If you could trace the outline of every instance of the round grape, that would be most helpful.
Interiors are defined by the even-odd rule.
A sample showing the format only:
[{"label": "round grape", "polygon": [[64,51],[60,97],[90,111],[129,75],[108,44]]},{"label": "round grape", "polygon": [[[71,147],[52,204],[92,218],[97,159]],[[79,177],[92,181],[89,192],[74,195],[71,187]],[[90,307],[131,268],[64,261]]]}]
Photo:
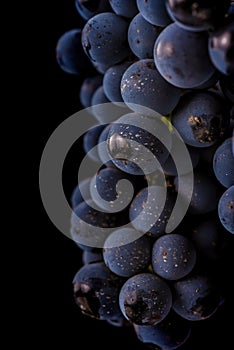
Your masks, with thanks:
[{"label": "round grape", "polygon": [[213,160],[213,167],[215,175],[217,179],[224,187],[228,188],[233,185],[234,185],[234,157],[232,151],[232,138],[228,138],[218,147],[215,153]]},{"label": "round grape", "polygon": [[132,322],[138,325],[153,325],[163,320],[168,315],[172,305],[172,295],[170,289],[164,280],[151,273],[141,273],[129,278],[124,284],[121,289],[119,297],[120,308],[125,317]]},{"label": "round grape", "polygon": [[232,186],[226,190],[222,195],[219,201],[218,206],[218,212],[219,218],[222,224],[226,230],[233,234],[234,234],[234,186]]},{"label": "round grape", "polygon": [[193,269],[195,265],[196,261],[196,251],[192,242],[187,238],[179,234],[168,234],[158,238],[154,244],[152,252],[152,266],[154,271],[161,277],[168,280],[177,280],[182,278],[189,274]]},{"label": "round grape", "polygon": [[[146,236],[139,237],[141,234],[133,229],[128,228],[115,231],[109,236],[105,242],[103,251],[103,255],[104,261],[107,266],[111,271],[120,276],[126,277],[130,277],[139,273],[143,272],[148,266],[150,264],[152,243],[150,238]],[[132,242],[125,244],[126,239],[133,240]]]}]

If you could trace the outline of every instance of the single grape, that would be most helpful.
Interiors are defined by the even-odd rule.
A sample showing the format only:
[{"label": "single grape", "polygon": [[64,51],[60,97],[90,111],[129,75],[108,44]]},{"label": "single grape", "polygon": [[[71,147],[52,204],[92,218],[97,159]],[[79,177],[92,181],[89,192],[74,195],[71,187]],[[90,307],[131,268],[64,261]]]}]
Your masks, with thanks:
[{"label": "single grape", "polygon": [[212,316],[217,310],[222,302],[222,298],[220,293],[215,283],[211,279],[206,276],[200,275],[191,275],[193,276],[186,277],[182,280],[174,282],[173,287],[174,296],[173,301],[173,306],[174,311],[182,317],[190,321],[197,321],[206,319]]},{"label": "single grape", "polygon": [[141,273],[129,278],[124,284],[121,289],[119,297],[119,302],[122,313],[130,321],[138,325],[153,325],[163,320],[168,315],[172,305],[172,295],[169,287],[165,281],[152,273]]},{"label": "single grape", "polygon": [[188,30],[195,31],[204,31],[212,28],[215,22],[218,22],[224,18],[224,16],[228,9],[229,4],[229,0],[205,0],[166,0],[166,7],[171,18],[183,28]]},{"label": "single grape", "polygon": [[226,230],[233,234],[234,234],[234,186],[232,186],[226,190],[222,195],[219,201],[218,206],[218,212],[219,218],[222,224]]},{"label": "single grape", "polygon": [[216,68],[223,74],[232,76],[233,80],[234,70],[234,21],[226,24],[215,31],[210,35],[209,44],[209,54],[212,62]]},{"label": "single grape", "polygon": [[124,280],[120,277],[114,274],[107,268],[103,262],[96,262],[98,263],[87,264],[80,268],[73,280],[74,298],[82,313],[88,316],[103,320],[110,320],[121,315],[121,313],[118,302],[119,292]]},{"label": "single grape", "polygon": [[123,62],[115,65],[111,67],[105,72],[103,80],[103,89],[105,94],[109,100],[110,101],[114,103],[119,102],[123,102],[120,87],[122,77],[127,68],[132,64],[132,61],[125,61]]},{"label": "single grape", "polygon": [[138,58],[143,59],[153,58],[153,50],[155,41],[159,34],[162,30],[163,27],[155,26],[146,21],[143,16],[139,12],[132,20],[129,26],[128,33],[128,39],[129,45],[132,51]]},{"label": "single grape", "polygon": [[[104,261],[107,266],[111,271],[120,276],[126,277],[130,277],[142,272],[147,268],[150,263],[151,258],[152,242],[150,238],[145,235],[141,236],[136,230],[130,228],[126,228],[115,231],[109,236],[105,242],[103,251],[103,255]],[[130,243],[125,243],[128,239]]]},{"label": "single grape", "polygon": [[172,123],[183,139],[186,144],[195,147],[208,147],[214,144],[223,137],[229,125],[228,111],[227,110],[225,101],[220,96],[213,92],[209,91],[196,91],[187,93],[180,99],[179,103],[172,113]]},{"label": "single grape", "polygon": [[[109,132],[107,143],[108,145],[108,152],[113,159],[112,160],[116,167],[128,173],[135,175],[143,175],[155,172],[159,167],[158,161],[161,165],[165,162],[169,155],[169,150],[171,143],[171,135],[164,129],[168,127],[156,118],[150,118],[138,113],[130,113],[124,115],[111,125]],[[153,135],[161,136],[161,141],[159,138]],[[164,145],[168,145],[167,149]],[[161,127],[161,133],[159,131]]]},{"label": "single grape", "polygon": [[[123,75],[121,83],[121,92],[124,102],[129,105],[130,108],[137,112],[142,113],[141,105],[147,107],[157,112],[165,115],[171,112],[176,106],[179,101],[180,95],[180,91],[181,90],[170,84],[161,76],[156,67],[153,59],[143,59],[134,63],[127,69]],[[130,105],[135,104],[140,106],[135,106]]]},{"label": "single grape", "polygon": [[140,13],[145,19],[145,20],[154,25],[161,26],[163,27],[168,25],[168,24],[172,22],[167,12],[165,4],[165,0],[156,0],[158,1],[152,0],[137,0],[137,5]]},{"label": "single grape", "polygon": [[215,70],[210,60],[208,52],[208,35],[205,31],[201,32],[193,32],[185,30],[180,27],[175,23],[169,25],[161,32],[156,40],[154,48],[154,58],[155,64],[159,72],[166,81],[173,85],[184,89],[193,88],[200,86],[213,76]]},{"label": "single grape", "polygon": [[233,185],[234,185],[234,157],[232,151],[232,138],[228,138],[218,147],[214,155],[213,162],[213,167],[215,175],[217,179],[224,187],[228,188]]},{"label": "single grape", "polygon": [[82,29],[72,29],[72,30],[65,32],[59,39],[56,46],[56,58],[59,65],[61,69],[67,73],[76,75],[80,75],[82,76],[93,72],[92,66],[89,60],[85,54],[81,41],[81,37]]},{"label": "single grape", "polygon": [[111,6],[113,10],[116,14],[127,18],[131,18],[135,16],[137,14],[138,10],[136,3],[136,0],[109,0]]},{"label": "single grape", "polygon": [[81,17],[85,20],[88,20],[98,13],[107,12],[111,11],[111,6],[110,8],[109,0],[75,0],[75,5],[76,9]]},{"label": "single grape", "polygon": [[144,326],[138,325],[134,325],[135,332],[139,340],[146,345],[150,346],[154,349],[173,350],[178,348],[182,345],[189,339],[191,332],[191,324],[186,320],[182,318],[171,310],[166,318],[157,324],[153,325]]},{"label": "single grape", "polygon": [[[131,202],[134,191],[133,185],[134,183],[134,179],[131,179],[129,175],[119,169],[111,167],[101,169],[97,174],[95,174],[90,183],[90,192],[92,200],[94,201],[96,205],[105,210],[117,212],[117,211],[122,210]],[[126,181],[119,190],[117,189],[118,183],[122,180]],[[132,185],[131,188],[128,186]]]},{"label": "single grape", "polygon": [[128,23],[124,18],[110,12],[105,12],[96,15],[87,21],[82,31],[82,44],[85,52],[91,61],[111,66],[124,60],[130,53],[127,39]]},{"label": "single grape", "polygon": [[153,246],[152,255],[152,266],[154,271],[161,277],[167,280],[177,280],[182,278],[189,274],[193,269],[195,265],[196,261],[196,251],[192,242],[187,238],[179,234],[172,233],[162,236],[156,240]]},{"label": "single grape", "polygon": [[162,201],[166,188],[159,186],[151,186],[143,189],[139,192],[133,200],[129,211],[129,215],[131,222],[135,229],[141,232],[148,232],[149,235],[153,237],[158,237],[164,234],[168,221],[170,217],[175,204],[175,196],[174,191],[167,187],[166,202]]}]

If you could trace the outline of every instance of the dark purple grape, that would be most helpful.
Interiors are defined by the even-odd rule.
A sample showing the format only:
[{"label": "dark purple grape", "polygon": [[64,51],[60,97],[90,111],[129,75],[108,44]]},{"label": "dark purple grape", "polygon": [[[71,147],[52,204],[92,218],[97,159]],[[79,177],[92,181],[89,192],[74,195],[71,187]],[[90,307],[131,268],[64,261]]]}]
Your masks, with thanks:
[{"label": "dark purple grape", "polygon": [[[214,178],[213,178],[207,173],[203,171],[199,170],[194,170],[194,180],[192,197],[190,203],[188,210],[190,214],[200,215],[214,211],[217,207],[218,202],[219,198],[219,193],[217,184]],[[180,192],[181,197],[187,198],[190,184],[190,174],[180,175],[181,184],[181,188],[178,188],[178,177],[175,178],[174,182],[176,190]]]},{"label": "dark purple grape", "polygon": [[157,275],[167,280],[177,280],[182,278],[189,274],[193,269],[195,265],[196,261],[196,251],[192,242],[187,238],[179,234],[171,233],[173,234],[164,235],[157,239],[153,246],[152,255],[152,266]]},{"label": "dark purple grape", "polygon": [[186,320],[182,318],[174,312],[172,310],[167,317],[156,325],[150,325],[146,326],[134,325],[135,332],[139,340],[146,345],[150,346],[154,349],[173,350],[178,348],[182,345],[189,339],[191,332],[191,324]]},{"label": "dark purple grape", "polygon": [[232,75],[232,80],[234,77],[234,21],[226,24],[215,31],[210,35],[209,44],[209,54],[212,62],[217,70],[226,75]]},{"label": "dark purple grape", "polygon": [[97,263],[87,264],[80,268],[80,269],[75,276],[73,282],[73,287],[75,300],[82,313],[88,316],[103,320],[110,320],[121,315],[121,313],[118,302],[119,292],[124,280],[110,271],[102,261]]},{"label": "dark purple grape", "polygon": [[[82,180],[74,189],[72,193],[71,200],[72,207],[73,209],[82,202],[84,201],[84,200],[83,196],[84,194],[85,200],[90,199],[91,199],[90,188],[90,184],[91,178],[87,178],[87,179]],[[83,195],[82,194],[83,192]]]},{"label": "dark purple grape", "polygon": [[164,79],[175,86],[185,89],[188,88],[195,88],[200,86],[213,76],[215,70],[210,60],[208,52],[208,34],[205,32],[193,32],[185,30],[180,27],[175,23],[174,23],[167,26],[159,35],[155,43],[154,50],[154,59],[157,69]]},{"label": "dark purple grape", "polygon": [[[165,128],[168,128],[156,118],[150,118],[138,113],[130,113],[124,115],[111,125],[107,142],[108,144],[108,152],[113,157],[112,162],[121,170],[134,175],[143,175],[152,173],[160,167],[156,163],[155,158],[162,164],[165,162],[169,155],[168,149],[164,145],[166,144],[169,148],[172,140],[167,136]],[[155,135],[159,135],[159,128],[163,127],[161,135],[164,139],[162,143]]]},{"label": "dark purple grape", "polygon": [[161,27],[153,25],[146,21],[143,16],[139,12],[132,20],[129,26],[128,33],[128,39],[129,45],[132,51],[138,58],[142,59],[153,58],[153,50],[155,41],[162,29]]},{"label": "dark purple grape", "polygon": [[93,72],[92,66],[83,49],[81,41],[81,37],[82,29],[72,29],[72,30],[65,32],[59,39],[57,43],[56,50],[56,58],[59,65],[61,69],[67,73],[76,75],[80,75],[82,76]]},{"label": "dark purple grape", "polygon": [[79,14],[83,19],[88,20],[95,15],[99,13],[112,11],[111,10],[111,6],[110,8],[109,0],[75,0],[75,6]]},{"label": "dark purple grape", "polygon": [[182,317],[190,321],[198,321],[206,319],[212,316],[217,310],[222,302],[222,298],[220,292],[217,287],[215,282],[206,276],[200,275],[191,275],[193,276],[186,277],[182,280],[174,282],[173,287],[173,306],[174,311]]},{"label": "dark purple grape", "polygon": [[[96,204],[96,205],[105,210],[113,212],[117,212],[124,209],[131,201],[134,194],[134,190],[133,186],[134,180],[130,178],[129,174],[118,169],[113,167],[109,167],[100,170],[92,179],[90,185],[90,191],[91,197]],[[119,182],[124,180],[125,182],[121,187],[117,189]]]},{"label": "dark purple grape", "polygon": [[91,106],[91,103],[92,97],[97,88],[102,85],[102,76],[98,75],[100,76],[90,77],[86,78],[83,82],[80,89],[80,101],[83,107],[86,108]]},{"label": "dark purple grape", "polygon": [[[126,104],[136,104],[150,108],[155,111],[164,115],[170,113],[175,107],[179,101],[180,95],[180,89],[177,88],[168,83],[164,78],[162,78],[155,66],[154,60],[150,59],[144,59],[132,64],[125,72],[122,78],[121,85],[121,92],[123,99]],[[141,107],[129,105],[131,106],[129,107],[137,112],[143,113]]]},{"label": "dark purple grape", "polygon": [[103,86],[104,92],[107,97],[110,101],[114,103],[119,102],[123,102],[120,87],[122,77],[127,68],[132,64],[132,61],[125,61],[119,64],[118,64],[111,67],[105,72],[103,80]]},{"label": "dark purple grape", "polygon": [[226,190],[222,195],[219,201],[218,206],[218,212],[219,218],[222,224],[226,230],[233,234],[234,234],[234,186],[232,186]]},{"label": "dark purple grape", "polygon": [[213,167],[215,175],[217,179],[224,187],[228,188],[233,185],[234,185],[234,157],[232,151],[232,138],[228,138],[218,147],[214,155],[213,162]]},{"label": "dark purple grape", "polygon": [[209,147],[215,143],[224,136],[225,131],[228,129],[229,123],[228,113],[226,108],[225,101],[220,96],[213,92],[209,91],[196,91],[187,93],[183,96],[175,109],[172,113],[172,123],[183,139],[186,144],[195,147]]},{"label": "dark purple grape", "polygon": [[163,27],[168,25],[168,24],[172,22],[167,12],[165,4],[165,0],[156,0],[158,1],[152,0],[137,0],[137,4],[139,11],[141,14],[145,19],[145,20],[154,25],[161,26]]},{"label": "dark purple grape", "polygon": [[132,18],[137,14],[138,10],[136,3],[136,0],[109,0],[111,6],[114,12],[118,15],[128,18]]},{"label": "dark purple grape", "polygon": [[135,275],[127,280],[122,287],[120,292],[119,299],[120,307],[123,314],[128,320],[138,325],[153,325],[163,320],[168,314],[172,305],[172,297],[170,289],[166,282],[162,279],[151,273],[140,273],[142,274]]},{"label": "dark purple grape", "polygon": [[146,235],[140,236],[139,232],[130,228],[126,228],[115,231],[109,236],[105,242],[103,251],[103,255],[104,261],[107,266],[111,271],[120,276],[125,277],[130,277],[142,272],[144,272],[150,263],[151,259],[152,242],[150,238]]},{"label": "dark purple grape", "polygon": [[151,186],[141,190],[136,196],[133,200],[129,211],[129,215],[131,222],[135,229],[141,232],[148,232],[150,236],[154,237],[158,237],[164,234],[168,221],[170,217],[175,204],[175,196],[172,189],[168,188],[167,191],[165,205],[162,199],[164,195],[166,189],[162,187],[158,186]]},{"label": "dark purple grape", "polygon": [[88,20],[84,27],[82,31],[82,42],[84,50],[87,55],[91,61],[111,66],[120,62],[124,60],[130,54],[130,50],[128,44],[127,36],[128,26],[128,22],[123,18],[113,13],[108,12],[104,12],[95,16]]},{"label": "dark purple grape", "polygon": [[181,0],[166,0],[166,5],[168,12],[172,19],[185,29],[193,31],[202,31],[210,29],[214,24],[214,23],[223,19],[226,12],[229,4],[229,0]]}]

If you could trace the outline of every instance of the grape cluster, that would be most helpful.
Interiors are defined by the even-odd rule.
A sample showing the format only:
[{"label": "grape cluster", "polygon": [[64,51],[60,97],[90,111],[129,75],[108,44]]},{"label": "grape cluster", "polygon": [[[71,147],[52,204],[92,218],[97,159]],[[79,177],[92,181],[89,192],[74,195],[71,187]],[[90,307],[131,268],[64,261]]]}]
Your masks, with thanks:
[{"label": "grape cluster", "polygon": [[[74,298],[83,314],[121,327],[132,326],[139,341],[154,349],[169,350],[177,349],[189,339],[194,322],[212,317],[226,300],[226,283],[222,272],[230,264],[234,241],[234,118],[233,114],[234,94],[234,28],[233,1],[225,0],[156,0],[75,0],[75,7],[84,24],[83,28],[75,28],[65,33],[58,41],[56,50],[58,63],[65,72],[83,77],[83,81],[80,91],[80,102],[96,120],[96,125],[85,133],[83,140],[84,151],[92,161],[103,164],[97,173],[85,179],[75,187],[71,197],[72,214],[71,221],[71,236],[83,253],[83,265],[73,279]],[[165,230],[179,196],[182,202],[188,200],[191,176],[186,166],[179,172],[173,153],[175,146],[172,135],[176,129],[187,150],[193,171],[193,188],[187,211],[181,223],[170,234]],[[156,111],[167,132],[160,128],[156,116],[146,113],[147,109]],[[126,182],[132,184],[131,196],[124,190]],[[110,116],[103,107],[105,103],[112,103]],[[161,201],[166,188],[166,197]],[[87,243],[92,239],[92,247]],[[149,173],[152,181],[148,183]]]}]

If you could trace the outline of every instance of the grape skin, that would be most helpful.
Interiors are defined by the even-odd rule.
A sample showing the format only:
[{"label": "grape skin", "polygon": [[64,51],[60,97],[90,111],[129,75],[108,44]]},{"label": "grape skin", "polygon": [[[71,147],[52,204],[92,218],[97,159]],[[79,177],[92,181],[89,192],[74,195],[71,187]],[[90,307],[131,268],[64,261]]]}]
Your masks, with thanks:
[{"label": "grape skin", "polygon": [[174,292],[173,306],[173,310],[181,316],[187,320],[192,321],[197,321],[206,319],[212,316],[216,312],[219,307],[222,300],[217,288],[210,279],[206,276],[198,275],[194,274],[179,281],[174,282],[173,288]]},{"label": "grape skin", "polygon": [[222,195],[219,201],[218,206],[218,212],[219,218],[222,224],[226,230],[233,234],[234,234],[234,186],[232,186],[226,190]]},{"label": "grape skin", "polygon": [[190,32],[179,27],[176,23],[172,23],[165,28],[159,35],[155,43],[154,50],[154,58],[155,64],[159,72],[163,77],[167,81],[175,86],[185,89],[198,87],[206,81],[213,75],[215,70],[210,60],[208,52],[208,34],[205,32]]},{"label": "grape skin", "polygon": [[102,320],[109,320],[122,315],[118,303],[119,291],[124,281],[124,280],[114,274],[107,268],[103,262],[96,262],[98,263],[87,264],[80,268],[73,280],[74,297],[82,312],[86,315]]},{"label": "grape skin", "polygon": [[213,161],[213,167],[215,175],[217,179],[224,187],[228,188],[233,185],[234,185],[234,157],[232,151],[232,139],[230,138],[224,141],[217,149],[214,156]]},{"label": "grape skin", "polygon": [[146,0],[148,1],[142,0],[137,0],[137,4],[139,11],[141,14],[145,19],[145,20],[154,25],[161,26],[163,27],[168,25],[171,21],[166,9],[165,2],[164,0],[156,0],[158,1],[152,0]]},{"label": "grape skin", "polygon": [[182,318],[174,312],[172,310],[167,317],[156,325],[148,326],[144,326],[134,325],[135,332],[139,340],[145,344],[153,347],[153,349],[155,345],[157,349],[169,350],[173,350],[178,348],[182,345],[189,339],[191,332],[192,328],[190,323],[186,320]]},{"label": "grape skin", "polygon": [[194,247],[192,242],[187,238],[179,234],[171,233],[158,238],[154,244],[152,252],[152,266],[157,275],[167,280],[177,280],[182,278],[189,274],[193,269],[195,265],[196,261],[196,251]]},{"label": "grape skin", "polygon": [[162,279],[151,273],[141,273],[129,278],[122,287],[120,292],[119,299],[120,308],[124,316],[129,320],[138,325],[150,325],[155,324],[163,320],[168,314],[172,305],[172,294],[166,282]]},{"label": "grape skin", "polygon": [[128,39],[129,45],[132,51],[138,58],[142,59],[153,58],[153,50],[155,41],[162,29],[161,27],[153,25],[146,21],[143,16],[139,12],[132,20],[129,26],[128,33]]},{"label": "grape skin", "polygon": [[131,18],[135,16],[137,14],[138,10],[137,6],[136,5],[136,0],[109,0],[111,6],[113,10],[116,14],[127,18]]},{"label": "grape skin", "polygon": [[[147,107],[161,114],[165,115],[171,112],[175,107],[179,101],[180,95],[180,90],[170,84],[161,76],[156,67],[153,59],[143,59],[132,64],[124,73],[121,82],[121,92],[123,100],[126,104],[131,103]],[[130,106],[134,110],[141,113],[142,109],[135,106]]]},{"label": "grape skin", "polygon": [[183,139],[186,144],[194,147],[198,147],[202,148],[211,146],[217,142],[225,133],[228,128],[229,124],[228,112],[224,101],[220,96],[213,92],[209,91],[195,91],[193,92],[189,92],[183,95],[177,106],[172,113],[172,123]]},{"label": "grape skin", "polygon": [[[152,241],[146,234],[139,238],[139,233],[133,229],[122,229],[114,232],[109,236],[105,242],[103,253],[104,262],[111,271],[120,276],[125,277],[130,277],[142,272],[147,268],[150,263],[151,257]],[[137,238],[131,242],[126,244],[121,244],[121,236],[123,240],[126,235],[130,235]],[[118,247],[116,245],[118,241]]]},{"label": "grape skin", "polygon": [[72,29],[72,30],[65,32],[59,39],[56,46],[56,58],[59,65],[62,70],[67,73],[70,74],[82,76],[88,73],[88,74],[93,72],[93,70],[89,60],[86,56],[82,46],[81,40],[82,30],[80,29]]},{"label": "grape skin", "polygon": [[82,44],[85,52],[91,61],[99,63],[110,66],[118,63],[125,59],[130,54],[130,50],[128,44],[127,38],[128,22],[121,17],[113,13],[106,12],[96,15],[87,21],[82,31]]}]

